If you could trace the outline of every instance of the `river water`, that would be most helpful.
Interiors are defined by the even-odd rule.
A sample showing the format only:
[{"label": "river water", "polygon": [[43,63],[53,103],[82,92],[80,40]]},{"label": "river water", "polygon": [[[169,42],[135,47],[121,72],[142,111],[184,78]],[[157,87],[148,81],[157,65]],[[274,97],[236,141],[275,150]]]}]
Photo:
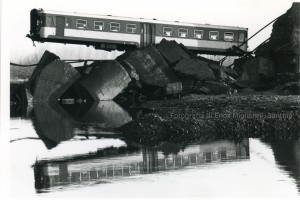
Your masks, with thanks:
[{"label": "river water", "polygon": [[32,197],[36,196],[49,197],[199,197],[240,198],[245,197],[254,198],[258,197],[263,198],[273,197],[280,198],[300,198],[300,140],[288,140],[247,138],[236,140],[225,140],[201,142],[193,142],[189,144],[183,144],[163,142],[154,147],[127,140],[123,135],[112,131],[115,128],[130,121],[140,115],[142,111],[125,109],[113,102],[101,102],[88,106],[36,104],[32,107],[15,107],[11,113],[11,183],[12,190],[11,195],[15,197]]}]

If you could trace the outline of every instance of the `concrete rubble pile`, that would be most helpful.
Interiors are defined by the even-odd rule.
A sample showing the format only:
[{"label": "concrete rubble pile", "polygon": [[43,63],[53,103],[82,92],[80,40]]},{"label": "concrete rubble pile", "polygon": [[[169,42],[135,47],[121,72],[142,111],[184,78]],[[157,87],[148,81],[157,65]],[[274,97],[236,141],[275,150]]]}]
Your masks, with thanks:
[{"label": "concrete rubble pile", "polygon": [[284,84],[293,85],[298,88],[298,92],[291,92],[291,94],[299,94],[300,50],[300,3],[293,3],[292,7],[284,14],[282,15],[274,22],[272,32],[269,41],[259,46],[255,53],[255,57],[245,58],[235,60],[235,65],[234,69],[239,72],[239,84],[241,87],[264,88],[271,88],[278,87],[279,90]]},{"label": "concrete rubble pile", "polygon": [[125,57],[121,58],[116,58],[126,65],[132,66],[136,71],[139,77],[139,80],[149,85],[163,87],[170,83],[178,82],[179,79],[172,69],[169,66],[156,48],[151,45],[141,50],[136,50],[129,54]]},{"label": "concrete rubble pile", "polygon": [[34,102],[48,102],[61,100],[66,103],[70,98],[74,102],[90,99],[96,101],[119,99],[126,99],[130,98],[134,101],[142,102],[153,99],[162,99],[170,97],[177,97],[181,94],[185,95],[193,93],[198,94],[226,94],[230,92],[231,88],[225,83],[229,76],[228,74],[236,73],[232,70],[227,73],[224,68],[213,61],[195,55],[187,50],[183,45],[179,44],[175,41],[169,41],[164,39],[156,46],[150,45],[142,49],[126,52],[118,57],[114,60],[96,61],[91,64],[80,67],[73,67],[66,62],[60,60],[59,57],[47,51],[44,54],[29,80],[28,89],[32,95]]}]

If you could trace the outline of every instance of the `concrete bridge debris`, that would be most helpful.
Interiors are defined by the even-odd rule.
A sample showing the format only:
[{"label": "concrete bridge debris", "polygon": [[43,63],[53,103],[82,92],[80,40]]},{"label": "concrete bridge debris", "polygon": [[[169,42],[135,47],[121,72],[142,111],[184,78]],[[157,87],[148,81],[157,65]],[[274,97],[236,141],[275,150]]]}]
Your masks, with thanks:
[{"label": "concrete bridge debris", "polygon": [[[143,102],[149,99],[161,99],[169,97],[176,97],[181,94],[189,94],[191,91],[202,94],[210,94],[229,93],[231,90],[221,90],[215,93],[216,90],[212,88],[226,83],[228,76],[222,67],[215,62],[204,58],[198,57],[190,52],[181,45],[173,41],[168,41],[163,39],[157,47],[151,45],[144,48],[144,49],[126,52],[114,60],[96,61],[91,64],[80,67],[73,67],[68,63],[60,60],[58,56],[50,52],[46,51],[31,76],[27,86],[33,97],[33,102],[46,102],[57,101],[61,99],[90,99],[96,101],[110,100],[121,97],[128,98],[128,94],[131,93],[133,101]],[[191,86],[185,84],[188,79],[192,80],[196,83]]]},{"label": "concrete bridge debris", "polygon": [[33,100],[36,102],[53,101],[57,101],[60,97],[80,76],[79,72],[75,69],[69,64],[59,60],[55,60],[49,64],[44,67],[39,74],[35,84],[36,84]]},{"label": "concrete bridge debris", "polygon": [[126,88],[128,84],[131,80],[130,76],[128,74],[121,64],[116,61],[112,60],[113,61],[108,61],[97,64],[97,62],[94,62],[95,66],[91,69],[87,75],[81,77],[78,81],[91,95],[96,101],[103,100],[110,100],[117,96],[122,90]]},{"label": "concrete bridge debris", "polygon": [[29,79],[29,84],[25,84],[24,90],[27,97],[31,93],[34,102],[49,102],[64,99],[77,99],[72,102],[84,102],[88,100],[98,101],[107,100],[114,100],[124,102],[142,103],[148,100],[157,100],[182,96],[191,94],[218,95],[261,89],[265,90],[276,88],[271,91],[276,94],[284,93],[299,94],[299,74],[300,42],[299,37],[300,27],[299,19],[300,3],[293,3],[292,7],[275,21],[270,39],[245,56],[234,61],[233,68],[223,66],[218,62],[194,54],[178,42],[164,39],[156,46],[150,45],[142,49],[125,52],[114,60],[106,61],[96,61],[91,64],[74,68],[68,63],[60,60],[58,56],[46,51]]}]

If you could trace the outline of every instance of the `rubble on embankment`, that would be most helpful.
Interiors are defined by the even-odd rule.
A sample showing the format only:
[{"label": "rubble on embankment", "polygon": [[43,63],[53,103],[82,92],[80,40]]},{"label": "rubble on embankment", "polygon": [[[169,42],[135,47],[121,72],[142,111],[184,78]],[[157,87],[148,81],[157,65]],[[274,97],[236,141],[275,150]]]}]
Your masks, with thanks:
[{"label": "rubble on embankment", "polygon": [[179,100],[155,101],[145,103],[142,107],[152,112],[147,114],[136,120],[130,122],[117,129],[119,131],[123,133],[125,138],[135,141],[138,143],[157,146],[162,142],[175,142],[186,143],[198,141],[206,141],[222,139],[231,139],[236,140],[248,137],[254,138],[258,137],[263,138],[297,139],[299,137],[300,123],[299,125],[300,115],[299,96],[279,96],[257,95],[247,95],[243,96],[239,95],[206,96],[200,95],[193,95],[187,98]]},{"label": "rubble on embankment", "polygon": [[[269,89],[275,87],[291,82],[299,82],[300,64],[300,13],[300,2],[295,2],[289,10],[275,21],[269,41],[258,47],[255,52],[255,57],[251,57],[235,60],[234,68],[240,73],[239,81],[239,85],[244,88],[247,87],[252,87],[252,89],[261,88],[265,88]],[[300,88],[298,83],[298,95],[300,92]]]},{"label": "rubble on embankment", "polygon": [[158,100],[181,95],[196,94],[229,94],[233,91],[227,83],[234,79],[229,77],[235,74],[234,70],[230,69],[226,70],[216,62],[208,59],[197,56],[187,50],[183,45],[179,44],[175,41],[169,41],[164,39],[156,46],[150,45],[142,49],[126,52],[114,60],[100,61],[96,61],[91,64],[80,67],[74,68],[68,63],[63,61],[56,55],[50,52],[46,51],[33,72],[26,87],[33,97],[33,102],[47,102],[60,100],[60,98],[77,100],[88,99],[95,101],[108,100],[116,99],[116,100],[132,98],[134,102],[142,103],[148,100]]}]

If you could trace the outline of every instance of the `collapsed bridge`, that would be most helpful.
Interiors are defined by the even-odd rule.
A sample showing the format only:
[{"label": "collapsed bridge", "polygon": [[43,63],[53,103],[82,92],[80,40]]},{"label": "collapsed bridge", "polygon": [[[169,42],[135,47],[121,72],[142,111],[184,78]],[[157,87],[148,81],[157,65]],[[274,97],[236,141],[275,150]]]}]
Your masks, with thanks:
[{"label": "collapsed bridge", "polygon": [[[30,92],[34,97],[34,101],[55,101],[72,97],[70,90],[78,94],[75,98],[84,99],[88,96],[95,100],[128,99],[136,99],[140,101],[161,99],[164,95],[183,94],[228,94],[246,91],[248,87],[255,90],[262,88],[275,88],[272,92],[279,93],[291,90],[292,94],[298,94],[299,82],[299,3],[294,3],[292,7],[284,14],[271,22],[247,39],[247,32],[244,32],[244,42],[239,43],[240,32],[236,32],[227,27],[226,32],[220,27],[209,25],[191,25],[185,29],[183,23],[164,22],[160,28],[157,20],[151,20],[156,27],[152,31],[141,25],[147,21],[129,19],[125,21],[117,17],[107,16],[86,18],[80,14],[74,14],[74,19],[70,13],[58,16],[53,14],[48,16],[46,11],[31,10],[31,32],[29,36],[33,41],[70,43],[81,42],[86,45],[93,45],[97,48],[108,49],[106,45],[112,45],[110,49],[131,49],[112,61],[98,61],[91,64],[74,68],[47,51],[35,69],[26,87],[28,91],[20,92],[26,97]],[[244,52],[247,42],[267,26],[274,22],[271,37],[251,52]],[[116,40],[97,41],[94,37],[99,33],[106,35],[115,36],[123,39],[127,34],[139,38],[134,45],[124,42],[120,43]],[[235,59],[234,68],[221,66],[222,62],[229,54],[238,53],[245,55],[242,59]],[[226,55],[226,57],[218,62],[206,59],[198,55],[194,52],[207,52]],[[229,50],[220,45],[218,50],[203,44],[236,44]],[[197,41],[198,46],[195,50],[188,41]],[[78,34],[82,37],[68,37],[70,32]],[[63,17],[62,24],[58,24],[59,17]],[[81,22],[79,18],[83,18]]]}]

